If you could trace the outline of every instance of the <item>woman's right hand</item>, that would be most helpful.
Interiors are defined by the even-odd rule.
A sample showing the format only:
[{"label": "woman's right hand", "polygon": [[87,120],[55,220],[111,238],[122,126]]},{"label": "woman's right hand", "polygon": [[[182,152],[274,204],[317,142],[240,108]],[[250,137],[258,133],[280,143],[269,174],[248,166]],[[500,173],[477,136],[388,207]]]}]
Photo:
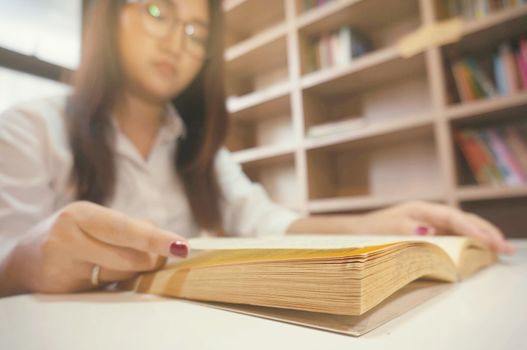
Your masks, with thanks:
[{"label": "woman's right hand", "polygon": [[164,265],[169,255],[186,257],[188,250],[187,242],[184,238],[156,227],[148,222],[131,218],[125,215],[99,205],[88,202],[75,202],[68,205],[59,212],[36,226],[25,235],[9,256],[4,271],[10,285],[16,286],[16,293],[30,292],[45,293],[68,293],[92,289],[91,278],[92,269],[96,264],[101,267],[99,279],[102,284],[130,279],[140,272],[156,270]]}]

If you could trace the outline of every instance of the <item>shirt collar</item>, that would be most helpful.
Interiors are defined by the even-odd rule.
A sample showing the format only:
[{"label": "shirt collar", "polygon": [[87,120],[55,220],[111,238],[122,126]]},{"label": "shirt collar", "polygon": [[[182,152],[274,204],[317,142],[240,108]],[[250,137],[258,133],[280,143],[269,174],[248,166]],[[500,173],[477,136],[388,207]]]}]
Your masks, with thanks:
[{"label": "shirt collar", "polygon": [[[166,112],[164,120],[164,124],[160,127],[159,133],[163,140],[164,141],[172,141],[178,138],[185,138],[187,134],[186,126],[181,117],[171,102],[166,105]],[[121,133],[121,131],[116,118],[112,117],[111,119],[114,130],[118,133]]]},{"label": "shirt collar", "polygon": [[[164,123],[159,130],[152,153],[159,144],[166,144],[171,142],[175,142],[178,138],[185,138],[187,133],[185,125],[181,117],[173,105],[170,102],[166,107],[166,116],[164,119]],[[113,128],[115,132],[115,143],[116,151],[122,155],[129,157],[142,164],[144,161],[134,146],[122,132],[119,126],[119,124],[116,118],[112,116],[111,120]]]}]

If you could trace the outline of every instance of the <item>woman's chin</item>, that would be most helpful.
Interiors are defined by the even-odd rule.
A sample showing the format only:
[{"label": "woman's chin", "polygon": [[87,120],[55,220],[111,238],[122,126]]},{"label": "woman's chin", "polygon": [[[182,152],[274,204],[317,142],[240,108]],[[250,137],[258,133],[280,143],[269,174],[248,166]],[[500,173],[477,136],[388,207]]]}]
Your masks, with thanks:
[{"label": "woman's chin", "polygon": [[174,86],[173,84],[171,85],[165,83],[161,83],[157,82],[156,84],[149,84],[147,90],[152,98],[162,101],[167,101],[171,100],[180,93],[181,90]]}]

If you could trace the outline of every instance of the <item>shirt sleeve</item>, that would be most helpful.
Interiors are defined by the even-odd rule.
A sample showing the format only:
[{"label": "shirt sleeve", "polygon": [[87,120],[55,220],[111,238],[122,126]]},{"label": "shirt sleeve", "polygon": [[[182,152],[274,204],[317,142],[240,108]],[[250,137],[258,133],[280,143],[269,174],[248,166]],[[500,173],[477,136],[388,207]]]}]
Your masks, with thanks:
[{"label": "shirt sleeve", "polygon": [[281,235],[285,234],[288,226],[294,221],[301,217],[301,214],[288,209],[273,202],[260,184],[252,182],[244,173],[240,166],[232,157],[229,151],[223,147],[219,151],[216,157],[215,162],[216,171],[220,188],[223,192],[223,196],[221,209],[224,229],[228,234],[239,236],[258,236]]},{"label": "shirt sleeve", "polygon": [[20,236],[37,223],[52,213],[54,200],[54,194],[50,185],[45,155],[47,145],[44,121],[37,115],[17,109],[10,109],[0,115],[0,261],[12,249]]}]

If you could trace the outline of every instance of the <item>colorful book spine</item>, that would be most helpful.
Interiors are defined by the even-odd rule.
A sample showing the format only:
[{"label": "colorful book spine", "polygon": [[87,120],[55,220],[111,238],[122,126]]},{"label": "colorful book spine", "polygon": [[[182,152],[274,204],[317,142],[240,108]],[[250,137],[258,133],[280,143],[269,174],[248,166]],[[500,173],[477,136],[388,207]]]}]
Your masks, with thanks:
[{"label": "colorful book spine", "polygon": [[502,184],[504,181],[504,177],[502,173],[495,162],[494,157],[487,145],[482,139],[479,132],[474,130],[470,130],[465,133],[471,138],[472,142],[476,145],[478,152],[483,159],[490,178],[493,184]]},{"label": "colorful book spine", "polygon": [[504,139],[508,146],[512,151],[521,167],[523,172],[523,174],[527,176],[527,140],[522,140],[521,134],[517,128],[509,126],[504,129]]},{"label": "colorful book spine", "polygon": [[503,160],[500,156],[492,146],[492,143],[489,136],[485,130],[479,130],[478,133],[479,137],[482,141],[486,148],[488,150],[492,157],[493,162],[497,167],[500,173],[504,183],[508,185],[515,185],[515,182],[512,180],[510,172]]},{"label": "colorful book spine", "polygon": [[499,159],[504,165],[507,168],[509,176],[507,184],[512,185],[517,185],[527,182],[527,177],[524,177],[521,167],[517,161],[499,133],[497,129],[487,129],[486,132],[488,134],[491,144],[491,146],[497,155]]},{"label": "colorful book spine", "polygon": [[452,66],[452,70],[458,93],[462,102],[469,102],[474,100],[475,98],[470,85],[470,78],[465,69],[462,61],[456,61]]},{"label": "colorful book spine", "polygon": [[479,185],[489,185],[493,183],[492,175],[489,171],[489,168],[483,155],[478,149],[478,147],[470,135],[465,132],[458,131],[454,133],[455,140],[458,144],[463,155],[465,157],[474,177]]},{"label": "colorful book spine", "polygon": [[466,64],[472,75],[478,87],[478,90],[481,91],[482,96],[487,97],[494,97],[500,95],[497,91],[492,82],[486,75],[479,64],[474,58],[470,57],[470,58],[465,59]]},{"label": "colorful book spine", "polygon": [[527,89],[527,39],[523,38],[521,38],[518,42],[518,51],[516,57],[518,65],[518,68],[520,75],[523,89]]},{"label": "colorful book spine", "polygon": [[496,81],[498,91],[501,96],[506,96],[509,94],[507,81],[506,80],[505,68],[501,57],[499,53],[496,53],[493,58],[494,66],[495,81]]}]

